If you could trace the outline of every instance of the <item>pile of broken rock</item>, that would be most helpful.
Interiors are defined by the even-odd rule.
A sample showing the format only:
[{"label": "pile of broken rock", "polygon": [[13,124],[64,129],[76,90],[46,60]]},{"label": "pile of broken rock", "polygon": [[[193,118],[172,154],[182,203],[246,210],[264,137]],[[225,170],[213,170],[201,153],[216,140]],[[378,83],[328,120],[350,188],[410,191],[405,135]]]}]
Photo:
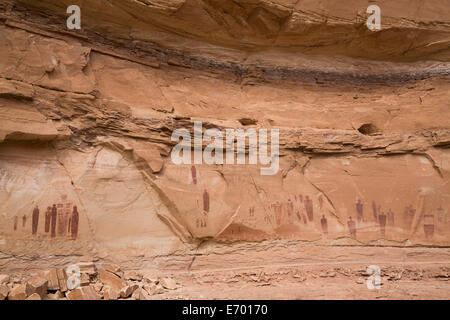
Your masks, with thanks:
[{"label": "pile of broken rock", "polygon": [[176,290],[180,286],[171,278],[159,278],[154,276],[133,271],[123,271],[118,267],[113,265],[109,265],[98,270],[94,263],[80,263],[76,265],[80,268],[80,278],[79,286],[70,291],[68,284],[69,277],[65,270],[56,268],[36,273],[27,279],[24,279],[8,275],[0,274],[0,300],[98,300],[102,299],[107,300],[150,300],[154,296],[164,293],[167,290]]}]

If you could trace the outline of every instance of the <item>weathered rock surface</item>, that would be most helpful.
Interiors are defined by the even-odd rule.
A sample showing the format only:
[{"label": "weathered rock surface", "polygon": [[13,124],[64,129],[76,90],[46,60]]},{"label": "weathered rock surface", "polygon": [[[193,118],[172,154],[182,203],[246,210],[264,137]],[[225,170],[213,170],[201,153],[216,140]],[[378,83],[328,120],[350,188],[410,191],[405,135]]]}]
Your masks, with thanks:
[{"label": "weathered rock surface", "polygon": [[[228,268],[257,265],[262,261],[290,263],[304,252],[317,253],[316,246],[347,247],[361,246],[442,248],[446,257],[450,240],[450,10],[446,0],[376,1],[382,11],[382,30],[373,33],[365,28],[366,9],[373,1],[359,0],[348,1],[232,0],[117,0],[83,1],[81,31],[65,29],[67,1],[4,0],[0,5],[0,265],[3,272],[24,268],[48,270],[39,276],[47,281],[47,290],[40,285],[30,291],[26,284],[11,289],[10,298],[25,299],[35,291],[45,300],[45,291],[66,293],[68,299],[96,298],[101,291],[105,298],[117,299],[129,281],[141,281],[149,287],[122,292],[124,296],[143,300],[177,286],[174,280],[121,271],[138,269],[197,270],[212,267]],[[260,175],[261,165],[175,165],[170,154],[176,143],[170,139],[175,129],[186,129],[193,134],[194,121],[203,121],[203,129],[280,129],[280,170],[273,176]],[[78,265],[82,287],[71,291],[67,286],[69,265]],[[298,244],[310,246],[301,252],[273,252],[263,260],[259,251]],[[0,277],[0,285],[9,283],[11,279]],[[102,262],[98,270],[91,260]]]},{"label": "weathered rock surface", "polygon": [[10,281],[10,277],[9,275],[1,274],[0,277],[0,285],[2,285],[6,284]]}]

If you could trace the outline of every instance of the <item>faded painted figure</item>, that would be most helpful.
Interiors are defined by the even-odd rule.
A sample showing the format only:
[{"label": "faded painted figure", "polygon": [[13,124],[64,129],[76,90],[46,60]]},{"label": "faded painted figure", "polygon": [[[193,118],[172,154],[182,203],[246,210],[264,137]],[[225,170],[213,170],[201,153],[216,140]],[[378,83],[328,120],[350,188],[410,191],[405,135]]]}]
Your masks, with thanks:
[{"label": "faded painted figure", "polygon": [[363,220],[363,204],[359,198],[358,201],[356,203],[357,219],[358,223],[362,222]]},{"label": "faded painted figure", "polygon": [[308,219],[309,221],[313,221],[313,204],[312,199],[309,198],[309,196],[306,196],[305,199],[305,209],[307,213]]},{"label": "faded painted figure", "polygon": [[390,208],[387,214],[387,219],[388,225],[393,226],[395,225],[394,214],[392,210]]},{"label": "faded painted figure", "polygon": [[328,225],[327,220],[324,214],[323,216],[322,214],[321,223],[322,230],[324,234],[328,234]]},{"label": "faded painted figure", "polygon": [[403,213],[404,228],[409,231],[411,228],[412,224],[416,211],[411,204],[410,205],[405,207],[404,214]]},{"label": "faded painted figure", "polygon": [[355,221],[353,221],[352,217],[349,217],[348,221],[347,223],[350,235],[352,238],[356,238],[356,225]]},{"label": "faded painted figure", "polygon": [[51,212],[51,236],[53,239],[56,235],[56,229],[57,213],[57,209],[56,204],[53,204]]},{"label": "faded painted figure", "polygon": [[380,231],[382,236],[385,236],[386,221],[387,217],[383,212],[380,212],[379,217],[378,215],[379,221]]},{"label": "faded painted figure", "polygon": [[197,175],[196,168],[197,167],[193,166],[191,168],[191,173],[193,184],[196,185],[197,183]]},{"label": "faded painted figure", "polygon": [[203,208],[204,212],[209,213],[210,207],[210,200],[209,195],[206,189],[205,188],[203,195]]},{"label": "faded painted figure", "polygon": [[62,203],[58,203],[60,204],[57,204],[57,235],[60,236],[64,236],[66,233],[67,227],[67,223],[65,215],[64,205]]},{"label": "faded painted figure", "polygon": [[51,215],[52,208],[50,207],[51,206],[47,207],[47,210],[45,214],[45,233],[48,233],[50,231],[50,227]]},{"label": "faded painted figure", "polygon": [[78,230],[79,218],[79,214],[77,210],[77,206],[74,206],[73,209],[72,215],[70,219],[71,237],[72,239],[76,239],[77,238]]},{"label": "faded painted figure", "polygon": [[433,237],[434,233],[434,215],[431,215],[427,214],[429,215],[424,215],[424,225],[423,225],[425,236],[428,239]]}]

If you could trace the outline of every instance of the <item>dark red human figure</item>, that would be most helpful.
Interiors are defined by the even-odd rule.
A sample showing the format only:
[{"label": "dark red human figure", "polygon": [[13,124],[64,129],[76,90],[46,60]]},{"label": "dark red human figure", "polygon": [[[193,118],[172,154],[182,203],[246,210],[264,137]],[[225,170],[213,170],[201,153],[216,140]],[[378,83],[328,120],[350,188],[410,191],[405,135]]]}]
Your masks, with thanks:
[{"label": "dark red human figure", "polygon": [[303,196],[301,193],[299,196],[300,202],[304,203],[303,202]]},{"label": "dark red human figure", "polygon": [[306,226],[307,223],[307,219],[305,214],[302,215],[303,222]]},{"label": "dark red human figure", "polygon": [[79,218],[79,214],[77,210],[77,206],[74,206],[73,209],[71,220],[71,235],[72,239],[76,239],[77,238],[78,230]]},{"label": "dark red human figure", "polygon": [[203,195],[203,208],[204,212],[209,213],[210,207],[210,202],[209,195],[206,189],[205,188]]},{"label": "dark red human figure", "polygon": [[393,226],[394,226],[394,214],[390,208],[387,214],[387,221],[388,225]]},{"label": "dark red human figure", "polygon": [[17,230],[18,222],[18,218],[16,215],[14,218],[14,223],[13,228],[15,232]]},{"label": "dark red human figure", "polygon": [[192,179],[195,186],[197,183],[197,177],[196,168],[195,166],[191,166],[191,171]]},{"label": "dark red human figure", "polygon": [[324,234],[328,234],[328,227],[327,220],[324,214],[323,216],[322,214],[321,223],[322,230]]},{"label": "dark red human figure", "polygon": [[293,215],[294,211],[294,207],[292,202],[291,199],[288,199],[287,208],[288,217],[291,218]]},{"label": "dark red human figure", "polygon": [[360,199],[358,199],[358,201],[356,203],[357,219],[358,223],[362,222],[363,220],[363,205]]},{"label": "dark red human figure", "polygon": [[55,204],[54,203],[51,212],[51,236],[53,239],[56,235],[56,227],[57,213],[57,209]]},{"label": "dark red human figure", "polygon": [[39,217],[39,210],[37,205],[33,211],[32,218],[32,235],[36,235],[38,227]]},{"label": "dark red human figure", "polygon": [[320,209],[322,209],[323,205],[323,198],[321,194],[318,198],[319,204]]},{"label": "dark red human figure", "polygon": [[352,217],[349,217],[347,224],[348,224],[348,227],[350,234],[351,237],[356,238],[356,226],[355,221],[352,220]]},{"label": "dark red human figure", "polygon": [[26,215],[23,215],[22,220],[22,227],[25,227],[26,226],[26,222],[27,218]]},{"label": "dark red human figure", "polygon": [[47,210],[45,214],[45,231],[47,234],[50,230],[51,213],[51,209],[52,210],[50,206],[46,208],[48,209]]},{"label": "dark red human figure", "polygon": [[282,207],[278,200],[274,205],[275,216],[275,220],[277,225],[277,227],[281,226],[282,220]]},{"label": "dark red human figure", "polygon": [[312,199],[309,198],[309,196],[306,196],[305,199],[305,208],[307,213],[308,219],[309,221],[313,221],[313,206]]},{"label": "dark red human figure", "polygon": [[377,209],[375,201],[372,201],[372,205],[373,215],[375,219],[376,222],[377,219]]},{"label": "dark red human figure", "polygon": [[425,236],[428,240],[428,238],[432,238],[434,234],[434,215],[424,215],[424,230]]},{"label": "dark red human figure", "polygon": [[382,236],[385,236],[386,219],[386,215],[384,213],[380,211],[379,216],[378,214],[380,230]]}]

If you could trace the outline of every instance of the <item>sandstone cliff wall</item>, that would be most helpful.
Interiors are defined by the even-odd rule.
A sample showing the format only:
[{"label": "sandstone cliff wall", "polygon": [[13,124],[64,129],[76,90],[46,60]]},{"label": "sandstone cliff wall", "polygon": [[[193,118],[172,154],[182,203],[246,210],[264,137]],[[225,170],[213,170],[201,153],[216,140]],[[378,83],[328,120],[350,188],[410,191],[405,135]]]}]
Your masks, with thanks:
[{"label": "sandstone cliff wall", "polygon": [[[320,1],[260,0],[224,1],[206,0],[78,1],[82,11],[82,30],[66,30],[66,8],[72,1],[1,1],[0,11],[0,264],[9,269],[18,261],[68,261],[84,256],[126,263],[130,261],[176,268],[192,264],[191,257],[202,250],[217,254],[233,248],[292,243],[333,246],[450,246],[450,7],[448,1],[376,1],[382,9],[382,31],[371,32],[364,26],[368,1]],[[186,128],[192,132],[194,121],[202,121],[204,128],[276,128],[280,130],[280,170],[274,176],[261,176],[260,165],[174,165],[169,154],[175,145],[170,136],[175,129]]]}]

